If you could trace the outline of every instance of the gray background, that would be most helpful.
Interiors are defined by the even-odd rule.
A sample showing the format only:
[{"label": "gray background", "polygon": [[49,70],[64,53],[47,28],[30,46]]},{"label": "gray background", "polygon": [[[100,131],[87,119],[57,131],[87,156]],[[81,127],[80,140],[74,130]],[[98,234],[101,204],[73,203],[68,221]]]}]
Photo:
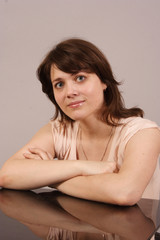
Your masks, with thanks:
[{"label": "gray background", "polygon": [[97,45],[106,55],[112,67],[117,80],[123,82],[121,89],[127,106],[131,107],[136,105],[144,109],[145,113],[145,117],[157,122],[160,126],[159,98],[160,80],[160,0],[54,0],[0,0],[0,98],[0,109],[1,113],[0,122],[0,132],[1,136],[0,145],[0,166],[14,153],[27,142],[39,128],[49,121],[53,114],[54,108],[49,101],[41,91],[41,86],[37,79],[35,74],[37,67],[45,55],[50,49],[54,45],[65,38],[74,37],[79,37],[90,41]]}]

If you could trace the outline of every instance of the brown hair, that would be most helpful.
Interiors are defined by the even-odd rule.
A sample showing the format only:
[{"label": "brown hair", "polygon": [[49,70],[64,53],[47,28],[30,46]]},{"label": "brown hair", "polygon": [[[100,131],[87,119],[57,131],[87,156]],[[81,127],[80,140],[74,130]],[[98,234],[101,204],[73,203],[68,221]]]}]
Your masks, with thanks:
[{"label": "brown hair", "polygon": [[94,73],[99,77],[101,81],[107,85],[107,88],[104,92],[105,107],[102,112],[102,116],[105,121],[110,125],[116,125],[114,119],[126,118],[134,116],[138,116],[143,117],[143,110],[139,108],[135,107],[129,109],[125,107],[124,102],[118,87],[120,83],[116,81],[113,75],[112,70],[108,61],[104,55],[96,46],[89,42],[81,39],[72,38],[61,42],[52,49],[47,55],[43,61],[40,65],[37,70],[37,74],[38,78],[42,84],[42,90],[49,98],[55,106],[56,110],[55,112],[54,119],[56,119],[60,114],[61,118],[61,121],[65,120],[70,121],[74,121],[62,112],[55,100],[52,85],[50,76],[51,66],[54,64],[59,69],[64,72],[69,73],[77,73],[82,70],[88,72]]}]

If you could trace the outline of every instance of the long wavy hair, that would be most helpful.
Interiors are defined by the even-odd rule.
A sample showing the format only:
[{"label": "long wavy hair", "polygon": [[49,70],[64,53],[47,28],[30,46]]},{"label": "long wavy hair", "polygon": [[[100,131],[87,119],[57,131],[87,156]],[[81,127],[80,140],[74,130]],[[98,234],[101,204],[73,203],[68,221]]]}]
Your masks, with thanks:
[{"label": "long wavy hair", "polygon": [[143,117],[143,110],[139,108],[135,107],[131,108],[126,108],[122,97],[118,87],[121,84],[115,80],[111,67],[108,61],[104,55],[95,45],[90,42],[81,39],[73,38],[61,42],[54,47],[46,56],[40,65],[37,70],[37,75],[42,85],[42,91],[45,93],[55,106],[55,113],[53,119],[60,117],[61,122],[64,122],[64,120],[72,122],[74,121],[65,114],[60,108],[55,99],[51,81],[51,77],[50,74],[51,70],[51,66],[54,65],[59,69],[64,72],[68,73],[75,74],[82,70],[87,72],[94,73],[98,76],[101,81],[107,85],[107,88],[104,92],[104,97],[105,105],[102,111],[101,119],[110,125],[117,125],[116,121],[122,118],[126,118],[134,116],[138,116]]}]

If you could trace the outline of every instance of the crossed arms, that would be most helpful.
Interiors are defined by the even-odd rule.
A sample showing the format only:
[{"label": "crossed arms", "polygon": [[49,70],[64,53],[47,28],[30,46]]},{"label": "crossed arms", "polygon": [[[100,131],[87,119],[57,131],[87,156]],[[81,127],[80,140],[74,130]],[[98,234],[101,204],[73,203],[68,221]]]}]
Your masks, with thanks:
[{"label": "crossed arms", "polygon": [[86,199],[122,205],[134,205],[141,197],[154,172],[160,150],[160,134],[159,130],[155,128],[142,130],[137,133],[131,138],[126,147],[124,159],[121,169],[117,173],[115,163],[92,161],[86,161],[80,160],[76,161],[70,160],[64,160],[58,161],[53,159],[55,155],[51,127],[50,123],[45,126],[32,138],[30,142],[9,159],[6,162],[0,171],[0,186],[13,189],[32,189],[47,186],[52,186],[69,195]]}]

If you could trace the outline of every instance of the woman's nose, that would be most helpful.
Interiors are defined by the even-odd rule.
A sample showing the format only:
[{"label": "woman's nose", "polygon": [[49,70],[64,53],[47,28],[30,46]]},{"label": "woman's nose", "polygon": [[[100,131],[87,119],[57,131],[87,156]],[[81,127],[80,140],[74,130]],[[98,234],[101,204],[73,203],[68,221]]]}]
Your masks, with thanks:
[{"label": "woman's nose", "polygon": [[69,99],[70,98],[74,97],[78,95],[78,88],[75,83],[69,83],[71,84],[67,84],[66,91],[66,95]]}]

